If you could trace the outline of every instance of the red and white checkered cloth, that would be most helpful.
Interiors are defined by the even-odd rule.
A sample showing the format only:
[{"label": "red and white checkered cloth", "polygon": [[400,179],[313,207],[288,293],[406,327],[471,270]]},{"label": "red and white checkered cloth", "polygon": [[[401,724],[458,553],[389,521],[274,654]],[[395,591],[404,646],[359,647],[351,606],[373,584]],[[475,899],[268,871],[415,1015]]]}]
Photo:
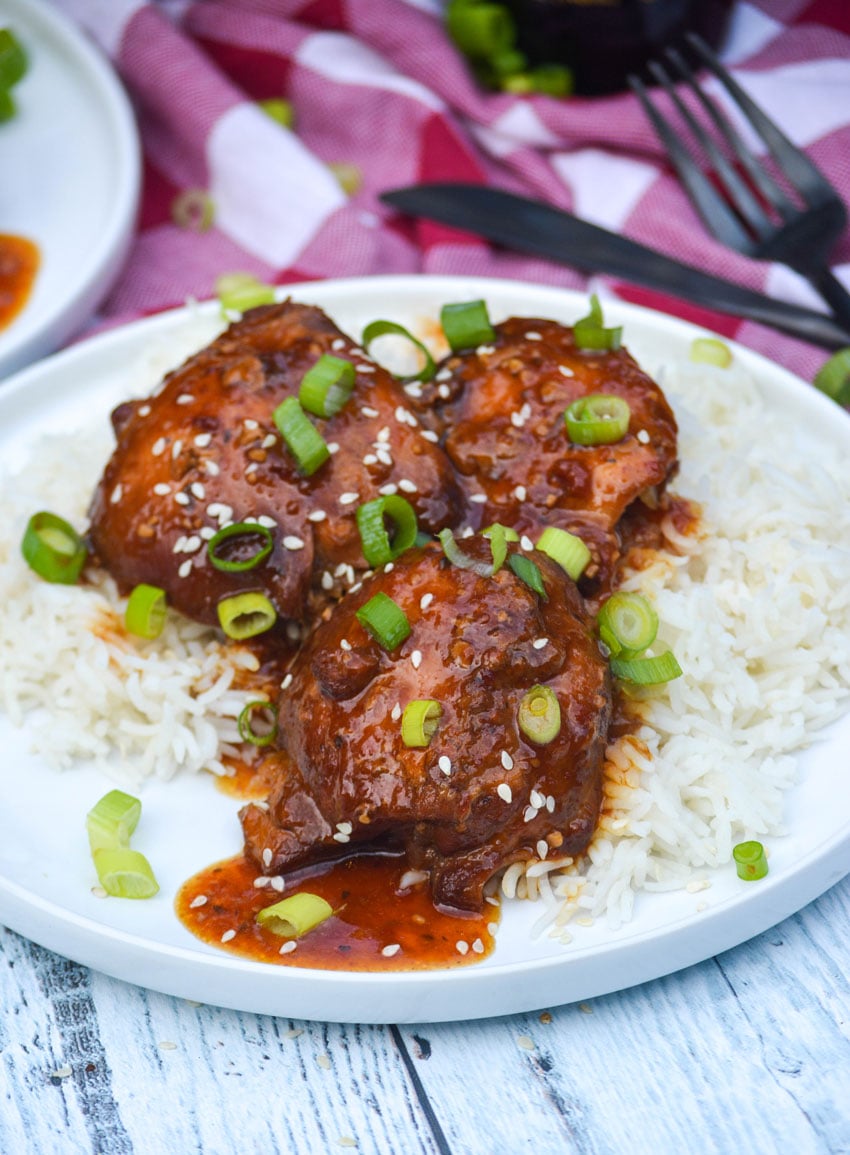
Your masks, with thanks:
[{"label": "red and white checkered cloth", "polygon": [[[819,307],[819,300],[806,282],[786,269],[740,257],[709,237],[667,163],[654,133],[632,94],[566,100],[483,93],[444,34],[439,0],[51,0],[92,34],[112,59],[135,104],[144,148],[144,189],[138,229],[127,265],[102,309],[102,319],[123,320],[213,294],[216,276],[239,269],[277,283],[344,276],[412,272],[478,274],[583,288],[588,280],[576,271],[501,250],[455,230],[398,217],[376,199],[380,191],[418,181],[455,180],[487,182],[544,199],[709,271],[775,295]],[[748,0],[737,5],[722,57],[742,85],[810,155],[850,204],[850,5],[844,0]],[[827,353],[752,324],[724,317],[608,279],[607,291],[702,322],[769,355],[810,380]],[[205,233],[180,229],[171,220],[175,195],[188,188],[206,189],[215,205],[215,225]],[[280,128],[254,102],[284,96],[295,106],[295,132]],[[349,199],[327,167],[331,163],[352,163],[362,172],[362,188]],[[850,287],[850,233],[833,255],[836,274]]]}]

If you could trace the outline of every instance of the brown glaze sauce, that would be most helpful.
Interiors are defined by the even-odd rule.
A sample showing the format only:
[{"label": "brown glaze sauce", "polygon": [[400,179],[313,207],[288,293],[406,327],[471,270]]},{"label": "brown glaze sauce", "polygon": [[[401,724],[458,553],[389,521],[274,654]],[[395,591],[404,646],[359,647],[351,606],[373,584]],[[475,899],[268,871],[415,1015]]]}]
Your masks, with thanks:
[{"label": "brown glaze sauce", "polygon": [[7,234],[0,234],[0,331],[8,326],[23,309],[30,295],[40,263],[39,249],[33,242],[23,237]]},{"label": "brown glaze sauce", "polygon": [[[288,876],[283,894],[269,886],[255,887],[256,870],[241,855],[205,868],[186,882],[178,893],[175,904],[178,917],[193,934],[210,945],[253,960],[291,966],[350,971],[405,971],[455,967],[478,961],[492,951],[499,908],[486,902],[483,915],[471,916],[441,912],[434,907],[427,886],[421,883],[401,889],[400,884],[407,868],[403,855],[360,855]],[[257,925],[256,916],[261,909],[301,890],[322,896],[334,908],[335,915],[300,939],[286,940]],[[288,941],[296,941],[296,948],[279,953]]]}]

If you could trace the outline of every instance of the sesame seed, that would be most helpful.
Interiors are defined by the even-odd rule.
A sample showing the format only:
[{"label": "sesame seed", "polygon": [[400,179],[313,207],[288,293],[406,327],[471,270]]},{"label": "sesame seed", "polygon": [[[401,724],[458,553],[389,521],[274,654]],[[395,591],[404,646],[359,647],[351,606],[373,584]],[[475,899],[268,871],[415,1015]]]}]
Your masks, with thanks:
[{"label": "sesame seed", "polygon": [[344,821],[336,824],[336,828],[340,833],[347,834],[351,834],[353,827],[351,822],[348,821]]},{"label": "sesame seed", "polygon": [[165,437],[161,437],[152,445],[151,451],[154,456],[160,456],[165,451],[167,444]]},{"label": "sesame seed", "polygon": [[456,950],[462,955],[466,955],[469,950],[469,945],[466,941],[462,940],[458,940],[456,943]]},{"label": "sesame seed", "polygon": [[295,551],[302,549],[305,543],[302,539],[294,535],[286,535],[283,539],[283,545],[286,550]]},{"label": "sesame seed", "polygon": [[194,443],[197,447],[202,448],[208,447],[212,439],[212,435],[208,433],[197,434],[194,439]]},{"label": "sesame seed", "polygon": [[190,904],[190,908],[198,908],[206,904],[208,900],[207,895],[200,894],[193,899]]},{"label": "sesame seed", "polygon": [[379,488],[378,493],[381,495],[393,495],[397,493],[398,487],[395,483],[389,483]]},{"label": "sesame seed", "polygon": [[327,445],[328,452],[332,455],[334,455],[338,452],[340,447],[338,442],[328,442]]},{"label": "sesame seed", "polygon": [[549,639],[546,637],[540,637],[535,639],[532,644],[534,649],[539,650],[545,647],[548,643]]},{"label": "sesame seed", "polygon": [[195,552],[201,547],[202,541],[201,537],[198,535],[192,535],[187,537],[184,543],[183,550],[184,552],[189,553]]},{"label": "sesame seed", "polygon": [[520,540],[520,544],[522,549],[526,551],[530,551],[534,549],[534,544],[530,538],[526,535],[523,535]]},{"label": "sesame seed", "polygon": [[200,482],[196,481],[190,485],[190,492],[199,500],[204,500],[206,493],[204,485]]},{"label": "sesame seed", "polygon": [[553,813],[555,808],[555,800],[554,796],[548,795],[546,799],[546,808],[549,813]]},{"label": "sesame seed", "polygon": [[385,448],[379,448],[376,453],[379,462],[386,466],[391,466],[393,462],[391,454]]},{"label": "sesame seed", "polygon": [[441,755],[438,761],[438,766],[444,775],[448,775],[451,773],[452,767],[451,761],[449,757],[445,755]]},{"label": "sesame seed", "polygon": [[120,502],[123,492],[123,488],[120,482],[114,488],[111,494],[110,499],[111,503],[116,504]]},{"label": "sesame seed", "polygon": [[564,377],[571,378],[575,376],[574,371],[570,367],[563,365],[559,365],[558,370]]},{"label": "sesame seed", "polygon": [[178,439],[173,443],[172,448],[172,459],[175,460],[178,458],[182,450],[182,440]]},{"label": "sesame seed", "polygon": [[523,813],[523,822],[527,823],[533,820],[537,815],[537,810],[532,806],[528,806]]},{"label": "sesame seed", "polygon": [[276,528],[277,524],[274,518],[267,515],[259,515],[256,520],[260,526],[271,529]]},{"label": "sesame seed", "polygon": [[259,424],[257,420],[250,418],[245,418],[243,421],[244,428],[250,430],[255,430],[259,428]]},{"label": "sesame seed", "polygon": [[349,587],[349,592],[354,593],[358,592],[362,587],[362,582],[358,581]]},{"label": "sesame seed", "polygon": [[342,638],[340,642],[340,648],[346,651],[351,651],[352,649],[351,643],[346,639]]},{"label": "sesame seed", "polygon": [[271,884],[271,880],[270,876],[261,875],[254,878],[253,882],[253,886],[258,889],[262,889],[267,887]]},{"label": "sesame seed", "polygon": [[430,430],[421,430],[421,436],[428,441],[436,444],[439,440],[438,435],[434,432]]},{"label": "sesame seed", "polygon": [[321,585],[324,590],[328,591],[332,589],[334,584],[334,579],[332,574],[328,571],[324,571],[321,578]]},{"label": "sesame seed", "polygon": [[281,689],[284,690],[288,689],[292,682],[293,678],[292,673],[287,673],[281,683]]},{"label": "sesame seed", "polygon": [[404,386],[404,390],[407,395],[416,399],[422,398],[422,386],[415,381]]},{"label": "sesame seed", "polygon": [[182,394],[177,397],[176,402],[179,405],[184,405],[191,404],[196,399],[190,394]]},{"label": "sesame seed", "polygon": [[524,334],[525,339],[532,341],[539,341],[543,339],[540,333],[535,331],[529,331]]},{"label": "sesame seed", "polygon": [[498,785],[496,791],[500,798],[507,803],[512,803],[512,791],[509,785],[503,782]]},{"label": "sesame seed", "polygon": [[377,442],[386,443],[390,440],[390,430],[388,426],[383,426],[378,432],[376,436]]},{"label": "sesame seed", "polygon": [[269,848],[265,848],[262,852],[262,859],[263,865],[267,867],[271,864],[273,856],[272,850]]},{"label": "sesame seed", "polygon": [[411,663],[415,669],[419,669],[422,660],[422,656],[421,651],[415,650],[411,653],[410,658]]},{"label": "sesame seed", "polygon": [[308,515],[308,520],[314,523],[318,523],[325,520],[327,516],[326,511],[319,509],[311,511]]},{"label": "sesame seed", "polygon": [[284,955],[293,952],[297,946],[297,940],[291,939],[284,943],[279,950],[279,954]]},{"label": "sesame seed", "polygon": [[184,492],[180,491],[174,495],[175,502],[183,506],[189,505],[191,500],[189,495]]},{"label": "sesame seed", "polygon": [[525,501],[527,496],[527,491],[525,486],[521,485],[517,485],[513,492],[515,498],[519,501]]},{"label": "sesame seed", "polygon": [[362,415],[371,418],[375,418],[379,416],[379,411],[369,406],[362,406],[361,411]]},{"label": "sesame seed", "polygon": [[220,475],[220,467],[216,462],[210,459],[206,459],[203,464],[205,469],[209,475],[215,477]]},{"label": "sesame seed", "polygon": [[424,594],[420,600],[420,607],[424,612],[429,607],[432,602],[434,597],[433,593],[427,592],[429,593]]},{"label": "sesame seed", "polygon": [[532,790],[530,793],[530,799],[531,805],[538,809],[542,808],[545,804],[545,795],[536,790]]},{"label": "sesame seed", "polygon": [[340,843],[348,843],[350,839],[348,834],[343,832],[337,832],[332,836],[334,840]]},{"label": "sesame seed", "polygon": [[178,569],[178,576],[182,578],[188,577],[192,569],[192,560],[188,559],[182,563]]},{"label": "sesame seed", "polygon": [[389,562],[384,565],[383,570],[385,574],[391,573],[395,568],[393,562]]},{"label": "sesame seed", "polygon": [[495,346],[486,344],[482,344],[476,348],[476,355],[480,357],[489,355],[495,352]]},{"label": "sesame seed", "polygon": [[150,415],[151,411],[151,407],[148,403],[139,407],[137,414],[142,417]]},{"label": "sesame seed", "polygon": [[460,536],[465,539],[467,539],[473,536],[475,532],[473,528],[468,526],[463,529]]},{"label": "sesame seed", "polygon": [[359,494],[355,492],[345,492],[340,495],[339,500],[339,504],[346,506],[358,501],[359,501]]},{"label": "sesame seed", "polygon": [[171,486],[167,483],[160,482],[153,487],[153,491],[156,495],[165,496],[171,492]]},{"label": "sesame seed", "polygon": [[407,478],[403,478],[398,483],[399,489],[407,493],[413,493],[417,492],[417,487],[415,483]]},{"label": "sesame seed", "polygon": [[484,954],[484,946],[483,942],[479,936],[472,942],[472,948],[473,952],[480,954]]},{"label": "sesame seed", "polygon": [[526,1035],[522,1035],[517,1038],[517,1042],[520,1047],[525,1050],[531,1051],[535,1050],[535,1045],[532,1039]]},{"label": "sesame seed", "polygon": [[642,429],[637,432],[636,437],[639,442],[643,444],[648,444],[650,441],[650,434],[644,429]]},{"label": "sesame seed", "polygon": [[394,943],[395,944],[390,944],[384,947],[381,952],[384,957],[391,957],[397,954],[401,948],[400,944]]},{"label": "sesame seed", "polygon": [[398,721],[402,714],[402,709],[399,703],[396,703],[393,707],[391,713],[391,719],[394,721]]},{"label": "sesame seed", "polygon": [[543,839],[541,839],[537,842],[536,847],[538,857],[542,860],[547,857],[549,848],[548,843]]},{"label": "sesame seed", "polygon": [[214,528],[206,525],[199,530],[199,535],[202,539],[207,541],[212,539],[215,535],[216,532]]},{"label": "sesame seed", "polygon": [[440,384],[437,391],[440,398],[443,399],[448,399],[450,395],[450,389],[448,385],[444,384]]},{"label": "sesame seed", "polygon": [[449,380],[452,375],[450,368],[444,367],[436,374],[435,379],[439,382]]},{"label": "sesame seed", "polygon": [[331,345],[331,349],[335,351],[340,350],[344,348],[346,343],[344,337],[335,338]]},{"label": "sesame seed", "polygon": [[507,750],[501,750],[501,763],[504,769],[511,770],[514,765],[514,760]]},{"label": "sesame seed", "polygon": [[262,448],[270,448],[276,444],[277,440],[276,436],[270,432],[266,437],[262,440],[261,445]]},{"label": "sesame seed", "polygon": [[376,455],[372,453],[369,453],[364,456],[362,460],[364,465],[370,466],[378,463],[378,459]]},{"label": "sesame seed", "polygon": [[469,495],[469,500],[474,503],[481,504],[485,503],[487,500],[487,495],[483,493],[477,493]]},{"label": "sesame seed", "polygon": [[223,933],[220,942],[225,943],[231,941],[236,935],[236,930],[231,928]]},{"label": "sesame seed", "polygon": [[271,877],[270,882],[271,888],[278,893],[282,893],[285,888],[285,881],[283,877],[279,875]]},{"label": "sesame seed", "polygon": [[55,1069],[49,1077],[57,1079],[65,1079],[70,1077],[73,1072],[71,1066],[67,1065]]},{"label": "sesame seed", "polygon": [[358,373],[371,374],[376,372],[376,365],[361,363],[356,363],[355,367]]}]

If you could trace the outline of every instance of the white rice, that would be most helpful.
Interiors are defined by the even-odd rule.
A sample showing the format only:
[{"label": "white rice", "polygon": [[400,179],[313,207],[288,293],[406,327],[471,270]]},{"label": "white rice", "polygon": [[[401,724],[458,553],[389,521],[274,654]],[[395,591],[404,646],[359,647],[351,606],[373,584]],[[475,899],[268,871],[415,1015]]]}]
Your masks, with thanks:
[{"label": "white rice", "polygon": [[[681,538],[668,526],[671,550],[625,583],[652,598],[662,624],[660,642],[674,649],[685,676],[644,696],[641,727],[608,749],[606,799],[599,828],[585,859],[518,864],[504,872],[504,895],[541,899],[540,929],[569,942],[567,927],[604,916],[614,928],[630,919],[637,893],[699,886],[704,871],[729,861],[735,841],[783,833],[783,795],[796,778],[796,755],[822,727],[846,711],[850,687],[850,475],[835,445],[800,445],[792,425],[765,407],[756,384],[742,371],[678,365],[666,388],[679,417],[681,471],[675,490],[700,502],[704,516],[700,538]],[[225,654],[213,632],[174,615],[157,643],[130,641],[119,626],[124,607],[107,577],[96,588],[52,586],[34,578],[19,554],[25,522],[35,509],[49,508],[83,529],[87,504],[111,445],[105,429],[90,438],[54,439],[38,447],[25,471],[3,483],[0,547],[0,708],[16,726],[44,715],[46,723],[29,725],[33,749],[59,769],[90,760],[131,788],[147,777],[206,770],[221,774],[239,739],[235,721],[250,694],[233,686],[236,667],[252,668],[252,655],[229,646]]]}]

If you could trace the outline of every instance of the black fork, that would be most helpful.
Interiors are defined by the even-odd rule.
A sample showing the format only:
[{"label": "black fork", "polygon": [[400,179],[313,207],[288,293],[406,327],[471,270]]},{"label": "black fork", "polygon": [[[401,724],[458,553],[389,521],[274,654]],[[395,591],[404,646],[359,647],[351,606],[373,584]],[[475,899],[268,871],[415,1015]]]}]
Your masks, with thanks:
[{"label": "black fork", "polygon": [[[681,180],[710,232],[727,246],[754,258],[775,261],[789,266],[809,280],[844,324],[850,326],[850,294],[828,267],[829,254],[847,226],[847,210],[837,191],[801,150],[797,148],[724,69],[706,43],[692,33],[685,38],[698,59],[719,81],[763,142],[775,167],[774,174],[752,154],[727,116],[701,88],[694,71],[682,53],[673,47],[664,52],[663,63],[655,61],[648,66],[651,76],[668,94],[697,148],[707,160],[711,176],[683,142],[682,128],[664,117],[637,75],[628,80],[666,149]],[[693,93],[702,117],[682,99],[682,91]]]}]

